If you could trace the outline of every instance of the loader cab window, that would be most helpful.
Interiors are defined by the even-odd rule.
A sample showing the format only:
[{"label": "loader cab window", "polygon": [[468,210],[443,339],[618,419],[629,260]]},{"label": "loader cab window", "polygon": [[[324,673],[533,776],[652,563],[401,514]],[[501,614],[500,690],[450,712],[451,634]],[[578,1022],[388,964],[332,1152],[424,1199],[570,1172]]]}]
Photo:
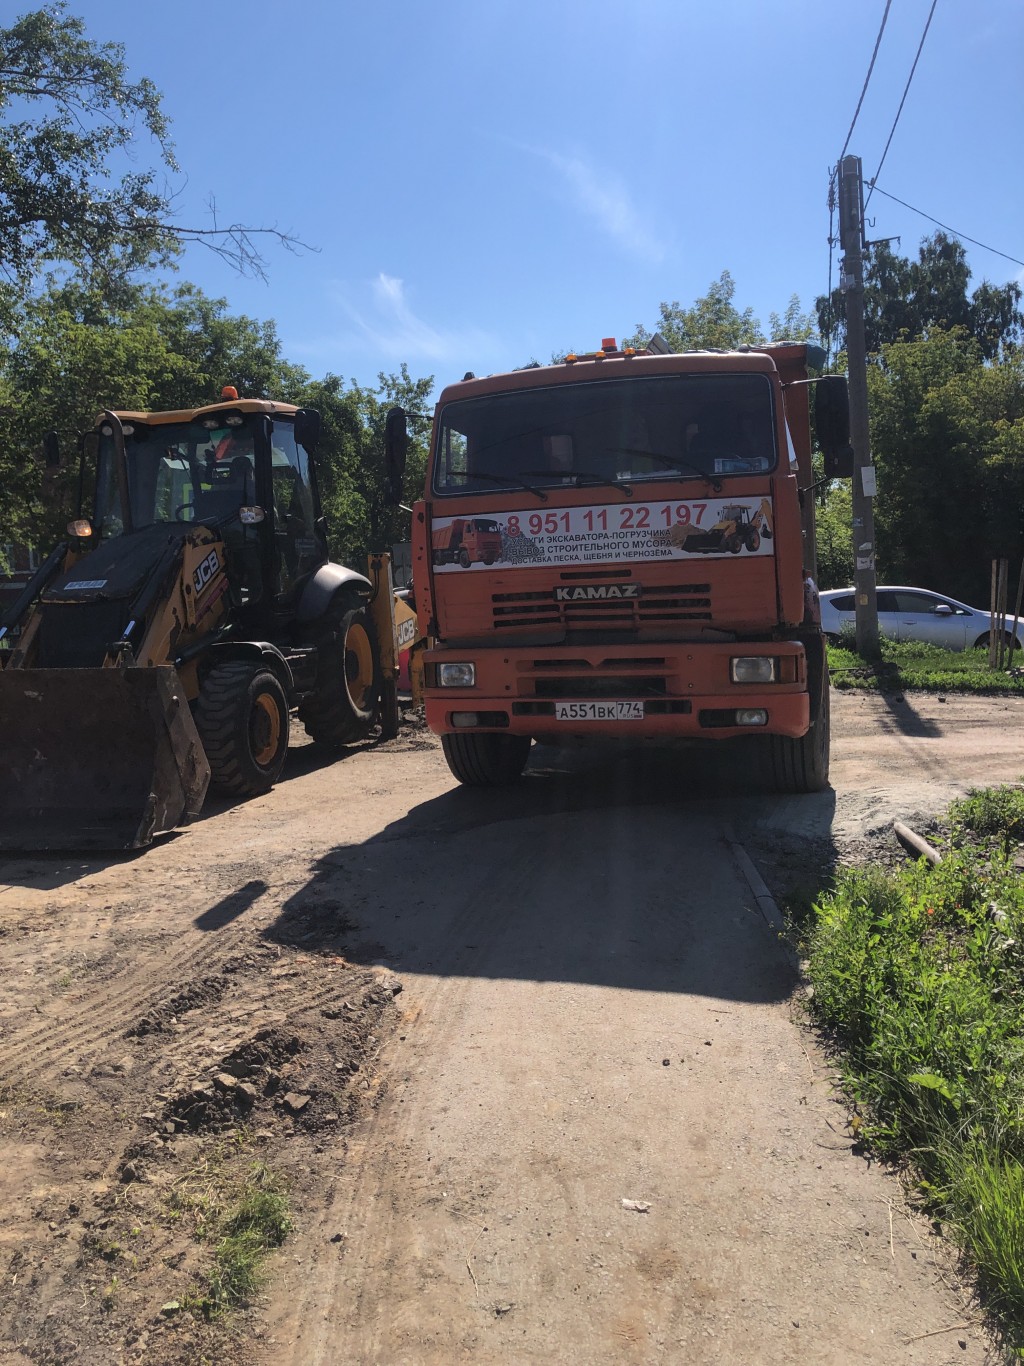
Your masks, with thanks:
[{"label": "loader cab window", "polygon": [[275,422],[272,429],[271,475],[275,537],[280,563],[280,591],[287,594],[297,580],[309,573],[327,558],[326,545],[316,519],[313,477],[307,452],[296,443],[292,423]]}]

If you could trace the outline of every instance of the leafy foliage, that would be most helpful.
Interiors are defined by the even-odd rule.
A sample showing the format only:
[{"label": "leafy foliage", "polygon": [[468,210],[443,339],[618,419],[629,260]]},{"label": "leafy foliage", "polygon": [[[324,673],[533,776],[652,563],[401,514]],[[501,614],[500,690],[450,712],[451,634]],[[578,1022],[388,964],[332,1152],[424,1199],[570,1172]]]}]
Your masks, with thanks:
[{"label": "leafy foliage", "polygon": [[926,338],[883,345],[879,361],[868,369],[872,451],[877,468],[879,495],[876,510],[876,530],[880,569],[889,581],[933,585],[967,602],[986,603],[990,560],[1001,555],[1018,561],[1024,552],[1024,537],[1019,518],[1009,511],[1024,505],[1024,355],[1015,351],[996,363],[983,364],[981,345],[962,330],[944,332],[936,329]]},{"label": "leafy foliage", "polygon": [[[916,262],[899,255],[884,241],[869,245],[864,276],[865,335],[868,354],[876,354],[889,344],[925,338],[935,330],[961,329],[975,341],[979,356],[988,362],[1017,349],[1024,335],[1024,316],[1020,309],[1022,290],[1015,282],[999,287],[985,281],[969,295],[970,273],[963,244],[939,231],[922,241]],[[815,300],[821,334],[833,336],[839,350],[845,349],[845,301],[842,292],[836,290]]]},{"label": "leafy foliage", "polygon": [[118,178],[111,165],[133,143],[139,124],[158,143],[158,158],[169,170],[177,170],[158,93],[150,80],[130,82],[121,45],[89,41],[82,20],[67,15],[63,4],[53,4],[18,19],[12,27],[0,30],[0,271],[9,285],[25,292],[43,265],[61,260],[118,274],[171,257],[177,243],[159,224],[167,199],[155,188],[156,171],[127,171]]},{"label": "leafy foliage", "polygon": [[[253,239],[269,233],[290,249],[298,245],[294,237],[277,229],[236,224],[189,227],[173,222],[173,192],[159,176],[178,170],[159,93],[150,79],[130,80],[123,45],[89,39],[82,20],[68,14],[63,0],[57,0],[0,30],[0,290],[0,333],[16,331],[21,309],[44,271],[62,265],[109,290],[141,271],[169,265],[187,240],[202,242],[240,271],[264,275],[263,261]],[[154,149],[155,168],[135,169],[146,157],[140,145],[147,136]]]},{"label": "leafy foliage", "polygon": [[[268,397],[321,409],[324,431],[318,461],[334,555],[358,564],[370,549],[381,549],[408,536],[407,514],[385,506],[383,422],[388,408],[399,401],[422,420],[414,423],[406,485],[409,501],[422,486],[426,458],[427,402],[433,379],[412,379],[404,366],[398,375],[380,375],[377,389],[351,385],[333,374],[317,381],[303,368],[284,360],[275,324],[229,313],[226,301],[210,299],[194,287],[122,286],[110,299],[88,285],[55,282],[27,305],[19,338],[0,358],[0,448],[10,463],[10,477],[0,482],[0,542],[22,539],[46,549],[59,538],[77,500],[77,464],[72,455],[77,431],[90,429],[102,408],[161,410],[193,407],[215,399],[224,383],[232,383],[247,397]],[[68,458],[57,476],[44,471],[37,457],[45,430],[57,429]]]},{"label": "leafy foliage", "polygon": [[840,636],[840,644],[827,647],[832,685],[840,689],[857,689],[887,692],[926,691],[948,693],[990,694],[1001,693],[1024,694],[1024,678],[1017,673],[995,672],[989,669],[987,652],[983,650],[945,651],[922,642],[896,642],[883,637],[880,641],[881,660],[876,664],[866,664],[856,653],[851,631]]},{"label": "leafy foliage", "polygon": [[[954,811],[952,846],[941,865],[930,869],[925,861],[890,872],[877,867],[843,870],[834,891],[821,899],[809,946],[809,975],[814,986],[812,1013],[833,1032],[841,1052],[846,1086],[858,1110],[857,1131],[882,1155],[912,1158],[922,1176],[921,1191],[935,1213],[947,1219],[977,1265],[994,1301],[1020,1328],[1024,1321],[1024,1065],[1024,997],[1021,986],[1024,963],[1024,881],[1007,852],[1010,829],[997,819],[981,844],[964,838],[966,812]],[[1010,808],[1003,801],[988,810]]]}]

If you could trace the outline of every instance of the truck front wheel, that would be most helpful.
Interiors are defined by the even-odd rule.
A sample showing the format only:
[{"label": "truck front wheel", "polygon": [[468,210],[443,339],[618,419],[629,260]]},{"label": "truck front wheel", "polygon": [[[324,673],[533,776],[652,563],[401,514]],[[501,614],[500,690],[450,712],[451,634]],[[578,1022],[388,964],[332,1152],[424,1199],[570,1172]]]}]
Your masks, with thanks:
[{"label": "truck front wheel", "polygon": [[474,787],[493,787],[511,784],[520,778],[527,762],[531,741],[529,737],[481,733],[456,732],[442,735],[442,748],[450,770],[460,783]]},{"label": "truck front wheel", "polygon": [[811,687],[811,725],[806,734],[798,739],[782,736],[767,736],[767,764],[769,781],[774,790],[781,793],[802,794],[823,790],[828,784],[830,741],[830,709],[828,668],[822,652],[821,662],[808,661]]}]

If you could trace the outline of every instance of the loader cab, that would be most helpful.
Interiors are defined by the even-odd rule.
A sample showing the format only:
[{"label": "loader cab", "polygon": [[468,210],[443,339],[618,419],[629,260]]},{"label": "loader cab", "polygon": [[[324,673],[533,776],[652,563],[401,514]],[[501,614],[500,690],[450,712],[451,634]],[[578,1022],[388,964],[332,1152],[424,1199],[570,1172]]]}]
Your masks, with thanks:
[{"label": "loader cab", "polygon": [[235,605],[261,617],[288,613],[305,578],[329,558],[313,462],[303,440],[313,446],[309,413],[276,410],[280,405],[242,404],[222,410],[208,408],[193,414],[104,414],[92,438],[96,447],[96,495],[92,526],[97,543],[140,532],[159,538],[162,527],[182,536],[201,524],[217,532],[225,542]]}]

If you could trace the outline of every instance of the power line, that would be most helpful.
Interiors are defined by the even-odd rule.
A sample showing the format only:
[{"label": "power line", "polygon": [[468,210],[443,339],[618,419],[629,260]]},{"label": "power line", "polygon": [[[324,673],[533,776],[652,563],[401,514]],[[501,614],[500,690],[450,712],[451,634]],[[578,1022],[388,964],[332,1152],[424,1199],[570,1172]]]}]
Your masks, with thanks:
[{"label": "power line", "polygon": [[864,207],[866,212],[874,187],[874,183],[881,171],[898,124],[916,69],[935,10],[938,0],[932,0],[931,7],[903,94],[879,164],[874,176],[869,181],[870,188]]},{"label": "power line", "polygon": [[877,56],[891,6],[892,0],[886,0],[885,8],[869,66],[853,118],[837,163],[837,167],[845,155],[865,97]]},{"label": "power line", "polygon": [[957,238],[968,242],[1023,267],[1024,261],[989,246],[962,233],[903,200],[873,184],[872,189],[924,218],[951,233]]}]

